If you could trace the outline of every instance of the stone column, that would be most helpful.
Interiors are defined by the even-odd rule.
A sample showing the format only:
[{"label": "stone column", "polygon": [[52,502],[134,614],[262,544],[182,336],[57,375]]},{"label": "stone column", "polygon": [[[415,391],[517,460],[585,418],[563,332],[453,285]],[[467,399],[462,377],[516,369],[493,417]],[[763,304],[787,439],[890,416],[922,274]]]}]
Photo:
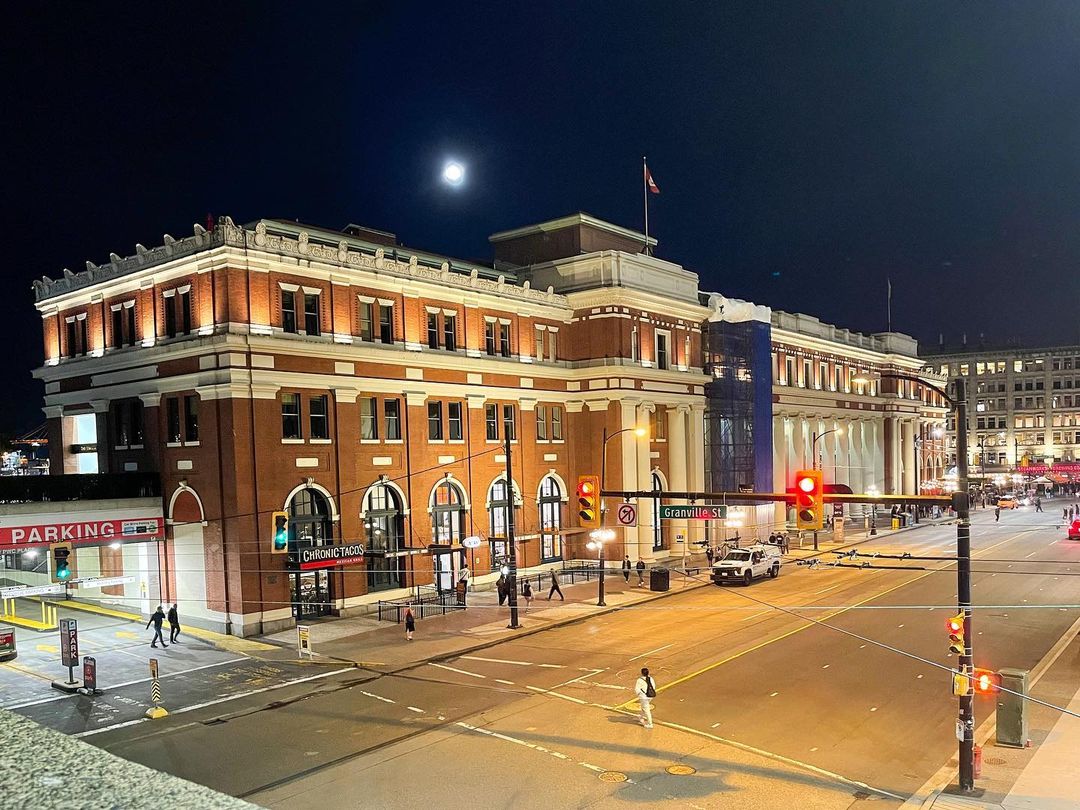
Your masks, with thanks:
[{"label": "stone column", "polygon": [[901,424],[902,457],[903,469],[903,492],[907,494],[919,494],[918,480],[918,474],[914,434],[915,423],[911,420],[904,420]]},{"label": "stone column", "polygon": [[[782,415],[773,416],[773,492],[782,493],[786,491],[788,478],[788,468],[790,463],[789,446],[790,439],[787,429],[788,420]],[[782,527],[786,519],[786,504],[782,502],[775,502],[773,512],[773,525]]]},{"label": "stone column", "polygon": [[[618,402],[619,412],[619,429],[627,431],[611,441],[607,449],[608,487],[612,486],[612,470],[617,467],[620,475],[620,489],[631,491],[648,487],[639,485],[638,476],[637,445],[645,440],[634,435],[633,428],[638,425],[636,400],[622,400]],[[639,547],[639,527],[622,529],[625,550],[634,560]],[[590,400],[587,404],[590,410],[600,409]],[[609,509],[615,508],[613,501],[607,505]],[[640,498],[637,506],[642,507],[642,502]],[[604,409],[608,408],[605,400]]]},{"label": "stone column", "polygon": [[[638,498],[638,523],[639,531],[638,546],[642,557],[647,560],[655,557],[653,546],[655,528],[653,518],[654,498]],[[652,474],[651,443],[647,437],[639,438],[628,432],[629,439],[635,442],[638,489],[649,490],[653,489]],[[649,417],[656,407],[651,403],[642,403],[637,407],[636,423],[643,426],[649,424]]]},{"label": "stone column", "polygon": [[[687,435],[686,424],[690,411],[689,405],[681,404],[676,406],[668,406],[666,412],[668,423],[668,471],[670,488],[674,491],[685,491],[689,489],[689,469],[687,457]],[[689,543],[688,520],[683,519],[670,522],[672,540],[680,534]],[[686,499],[676,499],[673,503],[686,503]],[[682,548],[676,549],[673,544],[672,549],[681,554]],[[693,549],[687,548],[688,553]]]},{"label": "stone column", "polygon": [[837,442],[838,450],[838,455],[836,471],[836,482],[851,486],[851,471],[850,446],[853,424],[849,421],[838,423],[842,431],[838,436]]},{"label": "stone column", "polygon": [[[704,404],[692,404],[688,413],[688,483],[690,491],[705,491],[705,460],[704,456],[705,410]],[[688,542],[696,542],[705,539],[705,523],[694,521],[688,527]]]}]

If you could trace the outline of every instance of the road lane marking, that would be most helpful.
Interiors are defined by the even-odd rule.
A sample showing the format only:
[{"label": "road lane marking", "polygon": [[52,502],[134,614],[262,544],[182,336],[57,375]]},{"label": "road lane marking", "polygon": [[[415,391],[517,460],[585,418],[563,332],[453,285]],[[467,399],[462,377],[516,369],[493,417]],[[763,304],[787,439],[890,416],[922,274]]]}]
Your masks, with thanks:
[{"label": "road lane marking", "polygon": [[834,772],[792,758],[707,732],[667,721],[656,721],[661,725],[713,740],[772,760],[780,762],[840,781],[846,784],[859,787],[903,802],[907,797],[892,793],[846,777]]},{"label": "road lane marking", "polygon": [[513,660],[490,658],[475,656],[461,656],[461,660],[472,660],[521,666],[531,666],[535,665],[534,662],[519,661]]},{"label": "road lane marking", "polygon": [[[708,672],[718,667],[813,627],[817,626],[853,609],[900,589],[947,569],[951,563],[947,563],[938,568],[924,573],[867,597],[851,605],[840,608],[816,620],[804,619],[806,624],[754,645],[743,651],[733,654],[659,687],[656,691],[660,693]],[[978,554],[984,554],[1019,537],[1024,533],[1018,533],[984,549]],[[627,706],[634,701],[629,701],[622,706]]]},{"label": "road lane marking", "polygon": [[649,651],[633,657],[627,660],[634,661],[649,655],[651,655],[674,646],[674,643],[670,643],[663,646]]},{"label": "road lane marking", "polygon": [[425,713],[425,710],[416,707],[410,706],[406,706],[407,709],[416,713]]},{"label": "road lane marking", "polygon": [[432,663],[431,666],[480,679],[485,679],[486,676],[479,674],[436,663]]},{"label": "road lane marking", "polygon": [[530,690],[553,696],[582,705],[588,705],[588,702],[580,699],[549,690],[534,686],[529,685],[525,687]]},{"label": "road lane marking", "polygon": [[834,589],[840,587],[843,583],[839,583],[834,585],[815,592],[815,595],[818,595]]},{"label": "road lane marking", "polygon": [[500,683],[506,685],[515,685],[514,682],[508,680],[500,679],[493,679],[498,683]]},{"label": "road lane marking", "polygon": [[[180,708],[172,711],[172,715],[190,712],[225,702],[258,694],[302,683],[329,677],[347,672],[355,671],[353,667],[344,668],[301,678],[257,689]],[[143,717],[138,719],[100,728],[75,733],[69,736],[79,738],[94,735],[115,729],[129,726],[144,722],[150,722],[150,718]]]}]

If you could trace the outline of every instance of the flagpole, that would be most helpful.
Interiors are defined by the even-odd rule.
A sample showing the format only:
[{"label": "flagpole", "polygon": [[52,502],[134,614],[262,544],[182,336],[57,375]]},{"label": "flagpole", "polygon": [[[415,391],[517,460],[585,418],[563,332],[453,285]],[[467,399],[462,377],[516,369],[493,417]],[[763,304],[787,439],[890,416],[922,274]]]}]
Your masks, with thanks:
[{"label": "flagpole", "polygon": [[891,278],[887,278],[887,331],[892,333],[891,316],[891,297],[892,293],[891,284]]},{"label": "flagpole", "polygon": [[649,242],[649,230],[648,207],[648,185],[647,178],[648,178],[646,157],[643,155],[643,172],[642,176],[643,184],[644,210],[644,220],[645,244],[643,252],[647,255],[650,255]]}]

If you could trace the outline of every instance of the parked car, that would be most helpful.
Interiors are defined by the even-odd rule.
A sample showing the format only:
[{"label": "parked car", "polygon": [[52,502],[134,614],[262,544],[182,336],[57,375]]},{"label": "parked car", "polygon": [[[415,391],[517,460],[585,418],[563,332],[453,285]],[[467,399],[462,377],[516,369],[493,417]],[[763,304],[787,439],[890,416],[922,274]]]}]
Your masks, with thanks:
[{"label": "parked car", "polygon": [[1068,529],[1068,539],[1073,540],[1080,540],[1080,518],[1072,522]]},{"label": "parked car", "polygon": [[1006,496],[998,499],[997,503],[997,507],[1003,509],[1014,509],[1018,508],[1019,504],[1016,498],[1012,496]]},{"label": "parked car", "polygon": [[773,578],[778,577],[782,561],[780,548],[774,545],[757,544],[730,551],[727,556],[712,565],[712,578],[715,585],[721,585],[725,582],[740,582],[745,585],[750,585],[754,579],[768,575]]}]

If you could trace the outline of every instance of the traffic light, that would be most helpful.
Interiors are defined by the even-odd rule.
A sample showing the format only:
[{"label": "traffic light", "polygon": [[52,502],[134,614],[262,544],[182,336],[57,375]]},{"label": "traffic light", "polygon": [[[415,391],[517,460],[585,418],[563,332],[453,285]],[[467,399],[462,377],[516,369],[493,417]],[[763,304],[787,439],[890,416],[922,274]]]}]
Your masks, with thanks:
[{"label": "traffic light", "polygon": [[75,578],[75,561],[72,544],[68,542],[50,544],[50,554],[52,561],[51,581],[55,583],[67,583]]},{"label": "traffic light", "polygon": [[287,512],[280,511],[272,513],[272,543],[271,552],[275,554],[283,554],[288,552],[288,531],[289,517]]},{"label": "traffic light", "polygon": [[960,613],[955,616],[948,619],[946,623],[946,628],[949,633],[949,651],[958,655],[963,655],[965,651],[964,618],[964,614]]},{"label": "traffic light", "polygon": [[953,696],[964,696],[968,694],[970,686],[970,684],[968,676],[959,672],[953,672]]},{"label": "traffic light", "polygon": [[797,524],[798,529],[808,529],[817,530],[823,528],[824,522],[823,477],[820,470],[802,470],[797,472],[795,480],[795,501]]},{"label": "traffic light", "polygon": [[600,484],[598,476],[592,475],[583,475],[578,477],[577,490],[579,523],[582,527],[597,528],[601,525],[601,511]]},{"label": "traffic light", "polygon": [[973,680],[974,690],[976,694],[993,694],[1000,692],[1001,682],[1001,675],[991,670],[979,668],[975,668],[973,672]]}]

